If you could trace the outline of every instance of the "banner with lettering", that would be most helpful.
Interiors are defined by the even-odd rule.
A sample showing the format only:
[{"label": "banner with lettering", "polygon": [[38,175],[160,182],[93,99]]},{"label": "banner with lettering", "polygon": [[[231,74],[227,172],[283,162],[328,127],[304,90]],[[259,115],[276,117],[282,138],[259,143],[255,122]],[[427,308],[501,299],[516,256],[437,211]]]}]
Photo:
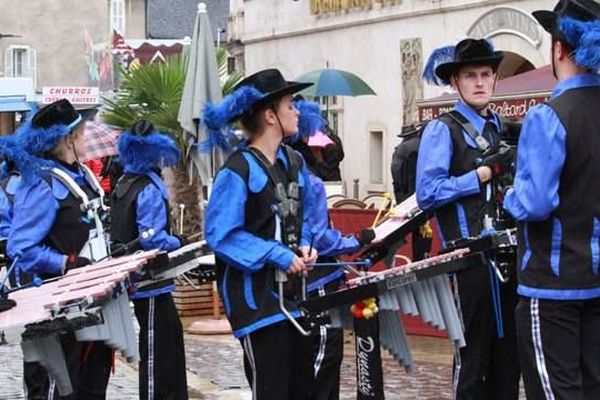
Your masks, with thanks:
[{"label": "banner with lettering", "polygon": [[357,400],[384,400],[384,394],[382,364],[380,348],[379,333],[379,321],[376,313],[373,318],[367,319],[362,318],[358,319],[354,318],[354,324],[356,355],[357,387]]},{"label": "banner with lettering", "polygon": [[[537,96],[525,98],[497,99],[492,98],[489,106],[491,110],[508,119],[516,121],[522,120],[529,109],[534,106],[543,103],[548,100],[548,95]],[[418,106],[420,121],[424,122],[437,118],[444,113],[450,111],[454,108],[454,101],[435,104],[423,104]]]}]

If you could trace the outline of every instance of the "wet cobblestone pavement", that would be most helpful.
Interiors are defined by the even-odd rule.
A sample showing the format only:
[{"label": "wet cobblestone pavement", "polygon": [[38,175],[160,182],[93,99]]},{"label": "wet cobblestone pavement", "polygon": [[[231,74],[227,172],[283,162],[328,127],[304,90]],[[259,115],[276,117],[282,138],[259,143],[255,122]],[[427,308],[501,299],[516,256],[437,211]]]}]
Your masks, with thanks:
[{"label": "wet cobblestone pavement", "polygon": [[[241,348],[236,340],[230,335],[207,336],[185,335],[190,400],[250,400],[251,396],[243,373]],[[451,351],[448,342],[442,339],[418,338],[411,337],[413,355],[416,361],[416,369],[408,375],[393,359],[386,355],[383,362],[386,400],[433,400],[450,399]],[[20,346],[12,339],[8,345],[0,346],[0,358],[3,364],[0,374],[0,400],[15,400],[23,398],[22,387],[22,358]],[[107,399],[133,400],[138,398],[137,385],[137,367],[118,360],[115,375],[111,377]],[[354,364],[352,338],[347,337],[342,371],[341,400],[355,399],[355,368]]]}]

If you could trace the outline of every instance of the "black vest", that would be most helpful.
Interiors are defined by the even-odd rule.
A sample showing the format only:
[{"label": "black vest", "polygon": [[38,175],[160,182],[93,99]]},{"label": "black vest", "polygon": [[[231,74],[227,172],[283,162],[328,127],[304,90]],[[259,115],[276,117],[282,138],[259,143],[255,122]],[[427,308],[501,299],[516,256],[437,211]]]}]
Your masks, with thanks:
[{"label": "black vest", "polygon": [[[244,272],[238,269],[217,257],[217,279],[228,317],[234,332],[252,325],[280,313],[277,286],[274,279],[274,271],[276,267],[267,265],[254,273]],[[247,200],[245,204],[245,211],[244,230],[266,240],[273,240],[276,232],[276,217],[272,206],[277,203],[274,182],[270,178],[263,189],[257,193],[253,193],[248,187],[250,167],[243,153],[248,150],[238,150],[230,156],[224,167],[239,175],[246,182],[247,194]],[[288,171],[285,170],[280,161],[276,161],[275,168],[277,177],[286,187],[290,180],[298,182],[300,172],[302,168],[303,160],[297,153],[290,151],[288,155],[297,159],[293,162],[288,161]],[[301,232],[302,216],[301,207],[296,222],[296,229]],[[294,302],[286,301],[288,310],[298,310]],[[300,200],[304,189],[300,188]],[[260,161],[255,158],[257,164],[261,165]],[[264,173],[268,175],[262,166]]]},{"label": "black vest", "polygon": [[[555,289],[563,290],[596,288],[600,287],[600,276],[593,266],[593,252],[598,258],[600,229],[600,118],[598,114],[600,107],[600,87],[588,87],[582,88],[570,89],[547,103],[556,113],[566,131],[566,156],[558,186],[559,205],[545,221],[520,223],[518,252],[519,268],[519,283],[532,288]],[[557,239],[553,247],[553,230]],[[530,251],[525,247],[528,241]],[[553,270],[552,265],[556,266],[558,271]],[[527,262],[523,263],[524,256]]]},{"label": "black vest", "polygon": [[[94,228],[94,222],[89,220],[81,208],[82,202],[75,197],[69,189],[68,195],[62,200],[57,200],[59,205],[54,222],[50,230],[42,242],[42,244],[51,248],[64,255],[79,255],[89,238],[90,230]],[[79,186],[91,200],[99,196],[98,194],[87,183]],[[51,171],[46,171],[42,177],[51,189],[55,183]],[[19,271],[19,278],[20,284],[25,284],[31,281],[33,275]],[[40,274],[39,277],[43,279],[53,278],[47,274]]]},{"label": "black vest", "polygon": [[[446,242],[461,238],[478,236],[482,230],[482,219],[487,213],[491,218],[494,214],[494,202],[486,200],[486,190],[485,185],[480,185],[480,193],[463,197],[443,206],[436,210],[437,221],[443,237]],[[467,145],[461,125],[447,114],[442,114],[438,119],[449,127],[453,150],[449,170],[449,176],[459,176],[476,169],[477,160],[482,158],[482,150]],[[499,139],[497,131],[491,139],[496,144]],[[461,221],[464,221],[462,230],[467,232],[461,232]]]},{"label": "black vest", "polygon": [[[151,181],[150,177],[144,175],[124,174],[119,180],[113,191],[111,204],[111,241],[115,246],[115,250],[120,245],[126,244],[132,241],[138,237],[138,228],[136,220],[137,214],[136,205],[137,198],[139,194]],[[131,247],[130,254],[140,249],[139,243]]]},{"label": "black vest", "polygon": [[[120,246],[126,245],[139,237],[137,221],[137,198],[140,192],[148,185],[153,184],[150,176],[125,173],[118,181],[113,191],[111,202],[111,239],[113,251],[118,250]],[[174,280],[170,279],[145,286],[141,291],[148,291],[173,284]],[[167,222],[165,230],[170,233],[170,219],[168,202],[161,198],[156,201],[165,201],[167,213]],[[130,254],[141,249],[139,242],[130,247],[126,253]]]}]

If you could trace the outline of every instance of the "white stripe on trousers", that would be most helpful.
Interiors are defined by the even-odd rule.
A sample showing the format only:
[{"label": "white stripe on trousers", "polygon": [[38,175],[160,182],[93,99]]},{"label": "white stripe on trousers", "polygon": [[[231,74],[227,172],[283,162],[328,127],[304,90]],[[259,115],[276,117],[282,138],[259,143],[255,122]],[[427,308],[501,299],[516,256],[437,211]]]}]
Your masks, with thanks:
[{"label": "white stripe on trousers", "polygon": [[327,328],[324,326],[320,326],[320,337],[319,350],[316,357],[314,365],[314,377],[316,378],[320,369],[325,356],[327,339]]},{"label": "white stripe on trousers", "polygon": [[[325,356],[327,339],[327,328],[324,326],[320,326],[320,336],[319,349],[315,359],[314,367],[314,377],[316,378],[320,369]],[[323,286],[318,288],[318,292],[320,296],[324,296],[326,294]]]},{"label": "white stripe on trousers", "polygon": [[252,399],[257,400],[257,377],[255,361],[252,346],[250,334],[249,334],[244,337],[243,342],[243,346],[245,350],[246,356],[250,365],[252,372]]},{"label": "white stripe on trousers", "polygon": [[542,344],[540,324],[539,313],[539,299],[535,298],[531,298],[530,302],[531,322],[531,328],[532,338],[538,374],[540,379],[546,400],[554,400],[555,398],[550,385],[548,372],[546,367]]},{"label": "white stripe on trousers", "polygon": [[154,387],[155,383],[154,378],[154,341],[155,337],[154,326],[155,302],[155,297],[149,297],[148,320],[148,367],[148,400],[154,400]]},{"label": "white stripe on trousers", "polygon": [[49,376],[50,386],[49,384],[48,400],[53,400],[56,386],[56,382],[54,378],[50,377]]}]

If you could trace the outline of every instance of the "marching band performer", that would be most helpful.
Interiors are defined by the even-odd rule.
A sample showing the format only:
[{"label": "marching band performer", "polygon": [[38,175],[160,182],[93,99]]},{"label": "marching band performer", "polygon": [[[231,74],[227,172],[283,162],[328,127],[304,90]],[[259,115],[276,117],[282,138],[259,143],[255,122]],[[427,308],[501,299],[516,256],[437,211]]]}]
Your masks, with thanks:
[{"label": "marching band performer", "polygon": [[[491,194],[491,184],[498,165],[508,165],[511,160],[511,153],[498,151],[500,123],[499,116],[487,108],[497,80],[497,69],[503,57],[503,52],[495,51],[487,40],[464,39],[456,45],[436,50],[430,58],[425,69],[425,78],[439,85],[450,85],[461,95],[452,112],[441,116],[427,125],[422,135],[417,162],[416,192],[419,205],[423,210],[435,210],[440,236],[445,243],[462,238],[476,237],[482,233],[484,217],[493,218],[496,214],[495,200]],[[501,313],[494,301],[492,290],[496,291],[497,279],[490,268],[470,268],[456,273],[454,283],[465,332],[466,346],[455,352],[453,386],[455,399],[517,399],[519,375],[514,324],[514,308],[516,304],[516,290],[513,282],[502,286],[500,297]],[[504,337],[499,333],[504,325]]]},{"label": "marching band performer", "polygon": [[[7,245],[8,256],[15,263],[13,280],[25,284],[36,275],[42,279],[64,275],[69,269],[87,265],[96,258],[106,256],[107,250],[102,233],[101,218],[103,192],[93,174],[79,162],[79,156],[85,152],[84,120],[67,100],[59,100],[41,109],[17,130],[14,139],[24,151],[14,155],[13,159],[21,176],[21,181],[13,196],[12,219]],[[55,384],[38,363],[25,363],[25,383],[27,399],[104,399],[112,361],[112,351],[102,342],[77,342],[73,332],[61,334],[60,338],[73,388],[72,395],[59,397]],[[99,206],[83,210],[83,197],[90,199],[100,199]]]},{"label": "marching band performer", "polygon": [[[244,78],[231,94],[215,105],[206,105],[202,119],[214,141],[231,122],[239,120],[248,136],[248,146],[233,153],[216,177],[206,212],[205,236],[217,259],[218,287],[235,337],[239,339],[243,348],[245,371],[255,400],[274,399],[305,399],[305,383],[308,372],[295,362],[299,357],[301,335],[280,310],[276,282],[277,270],[286,272],[289,277],[307,270],[306,264],[316,261],[316,251],[310,248],[311,237],[307,205],[308,175],[302,158],[289,147],[282,145],[283,140],[298,131],[298,111],[293,107],[292,94],[311,84],[286,81],[277,69],[267,69]],[[286,304],[295,318],[300,315],[292,300],[288,302],[286,295]]]},{"label": "marching band performer", "polygon": [[[156,130],[150,122],[141,119],[119,137],[118,142],[119,160],[124,168],[124,174],[117,183],[112,195],[112,215],[111,238],[114,244],[126,245],[139,238],[137,244],[126,250],[133,252],[139,249],[147,250],[156,249],[167,251],[179,249],[184,243],[183,239],[170,233],[170,224],[167,188],[160,175],[160,166],[173,166],[180,160],[180,152],[174,140],[168,136]],[[175,287],[173,280],[167,280],[144,287],[131,296],[140,327],[139,342],[140,359],[139,370],[139,395],[142,400],[164,399],[183,400],[188,399],[184,341],[181,323],[171,294]],[[153,234],[145,238],[143,233],[153,230]]]},{"label": "marching band performer", "polygon": [[[308,144],[308,138],[324,127],[325,122],[321,115],[320,106],[316,103],[307,101],[296,95],[294,105],[299,112],[299,131],[288,140],[291,146],[303,156],[307,166],[311,196],[309,200],[312,204],[313,211],[310,215],[310,221],[313,237],[312,242],[319,255],[318,262],[328,263],[337,262],[336,256],[354,253],[374,239],[374,231],[368,228],[359,231],[354,235],[344,236],[339,230],[332,229],[328,213],[327,196],[323,182],[319,175],[319,163]],[[308,399],[321,400],[334,400],[339,398],[340,372],[343,355],[343,330],[339,328],[329,328],[321,325],[309,338],[307,356],[311,356],[309,363],[312,370],[312,377]],[[341,268],[315,268],[308,273],[308,290],[311,295],[321,296],[336,290],[345,278],[345,273]]]},{"label": "marching band performer", "polygon": [[600,143],[600,74],[600,3],[592,0],[560,0],[553,11],[544,10],[536,11],[532,14],[551,36],[553,72],[558,81],[548,102],[531,108],[526,115],[518,145],[517,167],[514,188],[506,193],[505,208],[519,221],[518,240],[518,291],[520,298],[516,311],[519,352],[527,399],[600,399],[600,277],[598,273],[600,226]]}]

